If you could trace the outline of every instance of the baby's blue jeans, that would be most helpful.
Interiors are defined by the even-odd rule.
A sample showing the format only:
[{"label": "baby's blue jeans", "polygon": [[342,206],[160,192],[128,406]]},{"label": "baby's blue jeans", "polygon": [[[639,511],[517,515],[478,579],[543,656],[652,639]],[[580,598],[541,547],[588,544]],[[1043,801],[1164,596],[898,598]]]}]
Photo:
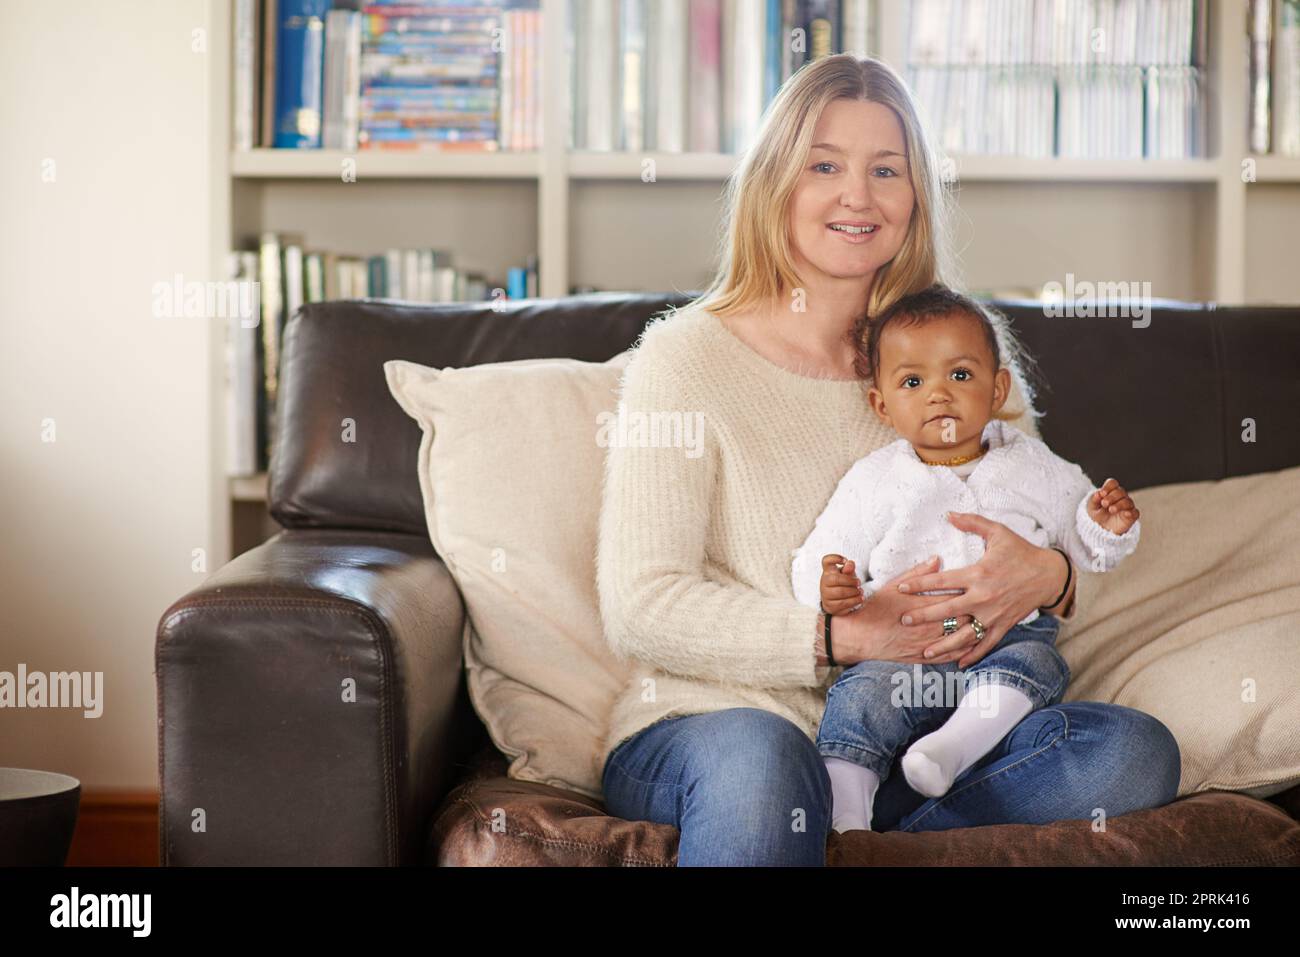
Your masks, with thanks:
[{"label": "baby's blue jeans", "polygon": [[975,694],[975,707],[981,707],[981,690],[992,683],[1016,688],[1030,698],[1035,711],[1060,702],[1070,679],[1069,667],[1054,646],[1060,623],[1054,615],[1040,614],[1032,623],[1014,625],[991,652],[962,672],[955,662],[923,665],[868,659],[847,668],[828,689],[826,706],[816,743],[820,755],[849,761],[874,771],[884,781],[897,756],[916,739],[939,728],[951,716],[963,694]]}]

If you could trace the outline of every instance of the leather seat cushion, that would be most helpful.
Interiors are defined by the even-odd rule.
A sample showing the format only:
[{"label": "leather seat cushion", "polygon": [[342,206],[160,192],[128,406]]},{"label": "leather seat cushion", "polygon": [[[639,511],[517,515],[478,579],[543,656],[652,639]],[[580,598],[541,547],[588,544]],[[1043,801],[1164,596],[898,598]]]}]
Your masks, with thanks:
[{"label": "leather seat cushion", "polygon": [[[1062,821],[1047,825],[1000,825],[930,832],[833,832],[828,840],[827,863],[832,866],[1013,866],[1181,866],[1300,865],[1300,823],[1289,814],[1300,808],[1300,787],[1265,801],[1234,792],[1210,791],[1181,798],[1168,805],[1109,819],[1105,832],[1094,832],[1090,820]],[[608,815],[602,803],[579,793],[506,777],[506,759],[489,744],[476,754],[465,775],[435,814],[427,850],[427,863],[445,866],[675,866],[679,831],[671,825],[627,821]]]}]

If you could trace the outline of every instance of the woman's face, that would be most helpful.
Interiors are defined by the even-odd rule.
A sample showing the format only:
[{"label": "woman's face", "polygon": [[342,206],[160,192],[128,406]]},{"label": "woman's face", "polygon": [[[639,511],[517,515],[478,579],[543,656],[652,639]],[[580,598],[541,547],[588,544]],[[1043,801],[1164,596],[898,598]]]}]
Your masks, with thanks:
[{"label": "woman's face", "polygon": [[[794,259],[800,275],[811,284],[817,278],[864,280],[868,286],[876,270],[894,258],[906,238],[914,204],[902,125],[893,110],[880,103],[839,99],[827,104],[814,131],[813,145],[792,195],[790,221]],[[875,227],[869,232],[857,235],[831,229],[832,224]]]}]

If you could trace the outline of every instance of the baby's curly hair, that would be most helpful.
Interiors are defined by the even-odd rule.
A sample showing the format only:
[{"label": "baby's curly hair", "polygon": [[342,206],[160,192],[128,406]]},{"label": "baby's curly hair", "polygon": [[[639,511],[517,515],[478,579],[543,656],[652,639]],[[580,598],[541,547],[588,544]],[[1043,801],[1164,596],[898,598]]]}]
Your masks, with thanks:
[{"label": "baby's curly hair", "polygon": [[992,359],[992,368],[995,373],[1001,366],[1000,346],[997,331],[982,307],[974,300],[942,284],[936,284],[918,292],[902,297],[874,318],[865,317],[857,322],[853,337],[856,348],[855,371],[860,378],[876,382],[879,372],[881,338],[886,330],[892,327],[921,325],[956,314],[968,316],[980,324]]}]

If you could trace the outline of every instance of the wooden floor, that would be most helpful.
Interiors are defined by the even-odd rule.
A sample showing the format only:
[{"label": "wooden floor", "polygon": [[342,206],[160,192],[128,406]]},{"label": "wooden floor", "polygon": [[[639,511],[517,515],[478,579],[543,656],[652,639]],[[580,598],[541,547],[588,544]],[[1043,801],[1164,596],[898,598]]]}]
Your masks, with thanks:
[{"label": "wooden floor", "polygon": [[158,793],[146,791],[82,791],[78,819],[66,864],[70,866],[159,866],[158,816]]}]

